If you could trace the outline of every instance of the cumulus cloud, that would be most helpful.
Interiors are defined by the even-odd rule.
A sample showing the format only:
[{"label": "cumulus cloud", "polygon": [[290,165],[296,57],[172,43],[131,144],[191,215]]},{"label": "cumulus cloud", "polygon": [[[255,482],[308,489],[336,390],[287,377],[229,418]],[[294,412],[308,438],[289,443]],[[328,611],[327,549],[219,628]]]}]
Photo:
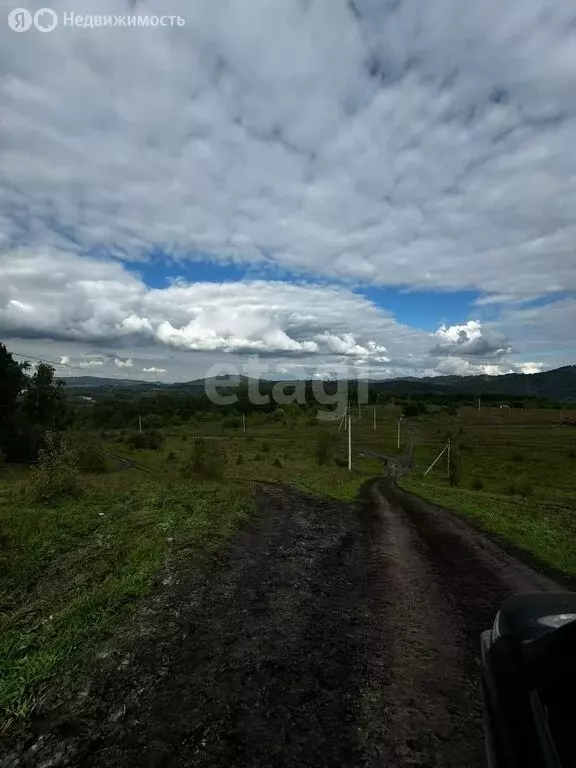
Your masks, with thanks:
[{"label": "cumulus cloud", "polygon": [[[8,253],[17,245],[80,253],[103,251],[120,259],[152,259],[159,251],[181,260],[203,258],[382,284],[430,288],[474,288],[491,295],[530,296],[576,287],[573,259],[576,162],[573,81],[576,53],[573,3],[569,0],[510,0],[505,4],[491,0],[471,6],[459,0],[385,2],[332,0],[231,0],[227,2],[173,0],[169,11],[187,18],[182,28],[57,29],[48,35],[12,33],[2,26],[2,147],[0,151],[0,246]],[[136,327],[152,333],[138,313],[119,320],[128,335]],[[14,298],[12,310],[25,328],[30,310],[24,298]],[[117,321],[103,294],[96,327]],[[178,324],[166,334],[179,344],[198,338]],[[119,13],[116,0],[101,0],[98,14]],[[93,3],[77,0],[74,13],[93,14]],[[149,0],[145,13],[164,13],[160,0]],[[63,0],[51,4],[60,15],[71,10]],[[274,343],[281,350],[288,342],[279,336]],[[87,324],[77,334],[92,332]]]},{"label": "cumulus cloud", "polygon": [[23,250],[11,255],[0,255],[0,269],[5,279],[0,284],[0,335],[16,341],[14,351],[59,362],[65,371],[83,368],[109,376],[135,368],[135,360],[147,368],[166,369],[172,377],[187,380],[203,376],[219,360],[228,359],[240,369],[254,354],[267,361],[266,376],[289,375],[303,377],[320,371],[323,377],[348,373],[374,378],[441,373],[491,373],[567,364],[574,355],[574,345],[566,335],[576,319],[576,300],[568,298],[553,302],[506,305],[498,319],[470,320],[440,327],[435,334],[399,323],[391,313],[350,288],[309,283],[295,284],[271,280],[245,280],[227,283],[187,283],[181,280],[164,288],[151,288],[119,262],[48,251],[32,253]]},{"label": "cumulus cloud", "polygon": [[391,315],[364,298],[346,288],[256,280],[231,283],[178,283],[162,289],[150,289],[120,264],[67,254],[62,258],[55,254],[29,254],[21,251],[17,256],[0,256],[0,262],[7,279],[0,287],[0,326],[13,336],[50,336],[55,339],[101,343],[155,343],[162,346],[192,351],[291,356],[337,355],[345,357],[382,358],[386,350],[379,340],[392,336],[396,339],[424,340],[426,335],[397,324]]},{"label": "cumulus cloud", "polygon": [[143,373],[152,374],[164,374],[168,372],[167,369],[152,367],[150,368],[143,368],[142,371]]},{"label": "cumulus cloud", "polygon": [[511,351],[503,335],[492,331],[484,330],[481,323],[475,320],[469,320],[466,324],[450,326],[442,325],[435,334],[439,340],[438,344],[430,351],[431,355],[456,355],[466,357],[470,356],[481,357],[499,357]]},{"label": "cumulus cloud", "polygon": [[114,362],[115,366],[121,369],[129,369],[134,367],[134,361],[130,358],[123,360],[115,357]]},{"label": "cumulus cloud", "polygon": [[517,370],[522,373],[527,374],[533,374],[541,372],[544,368],[543,363],[529,362],[517,364]]}]

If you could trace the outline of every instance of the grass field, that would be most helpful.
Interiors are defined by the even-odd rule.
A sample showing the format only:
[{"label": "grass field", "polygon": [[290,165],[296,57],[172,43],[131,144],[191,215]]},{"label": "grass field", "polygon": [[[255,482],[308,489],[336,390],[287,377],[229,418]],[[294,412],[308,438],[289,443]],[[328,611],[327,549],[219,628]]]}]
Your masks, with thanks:
[{"label": "grass field", "polygon": [[[80,494],[40,503],[34,500],[31,487],[34,469],[5,469],[0,475],[1,585],[0,596],[0,656],[3,661],[0,676],[0,711],[4,728],[14,719],[26,717],[35,709],[55,679],[63,690],[87,667],[99,647],[114,641],[115,632],[127,622],[137,602],[151,593],[165,573],[192,568],[223,546],[233,533],[254,512],[254,492],[260,482],[286,482],[313,493],[353,500],[363,482],[380,470],[377,462],[362,460],[351,474],[332,460],[320,467],[314,459],[319,429],[310,427],[296,439],[292,430],[277,427],[241,438],[231,433],[226,440],[216,424],[201,430],[184,427],[166,431],[166,443],[160,451],[132,451],[113,436],[103,442],[108,452],[135,461],[150,472],[138,468],[120,469],[116,460],[109,457],[109,474],[82,478]],[[213,481],[183,476],[179,463],[193,450],[194,441],[201,433],[209,440],[217,440],[226,457],[223,476]]]},{"label": "grass field", "polygon": [[[412,428],[415,436],[414,467],[411,474],[400,481],[401,486],[433,502],[461,513],[535,558],[545,566],[571,577],[576,575],[576,428],[560,425],[559,412],[548,410],[535,411],[462,408],[458,415],[433,414],[415,419]],[[450,435],[460,469],[458,486],[452,487],[448,483],[446,455],[427,476],[423,474],[446,444]]]},{"label": "grass field", "polygon": [[[382,473],[381,462],[354,457],[354,472],[347,471],[347,435],[334,424],[320,428],[334,432],[334,453],[323,466],[316,462],[319,425],[301,420],[290,423],[251,423],[249,418],[246,431],[226,428],[221,421],[163,429],[165,443],[159,451],[131,450],[118,430],[103,437],[107,453],[139,464],[127,470],[120,459],[108,457],[108,474],[83,478],[81,495],[39,503],[30,494],[31,469],[0,472],[1,576],[0,656],[4,659],[0,680],[0,704],[5,724],[30,714],[56,679],[63,688],[88,666],[98,648],[113,642],[119,627],[127,624],[137,602],[151,593],[167,571],[193,567],[222,546],[253,511],[254,490],[263,482],[285,482],[313,494],[353,500],[364,481]],[[441,411],[401,422],[401,452],[410,439],[414,444],[414,469],[402,482],[404,487],[467,516],[563,573],[576,574],[576,429],[560,425],[558,411],[469,409],[454,415]],[[391,405],[378,407],[376,431],[371,407],[354,413],[353,449],[396,455],[399,410]],[[211,481],[182,474],[181,466],[199,437],[217,444],[224,459],[222,475]],[[460,468],[459,486],[449,487],[443,458],[426,478],[423,473],[451,436]]]}]

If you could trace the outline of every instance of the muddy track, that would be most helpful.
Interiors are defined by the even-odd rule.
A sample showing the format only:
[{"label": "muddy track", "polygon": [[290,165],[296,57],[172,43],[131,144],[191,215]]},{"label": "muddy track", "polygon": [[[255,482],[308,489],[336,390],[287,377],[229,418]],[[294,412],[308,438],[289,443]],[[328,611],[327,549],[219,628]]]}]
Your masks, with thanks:
[{"label": "muddy track", "polygon": [[37,724],[38,734],[12,754],[14,765],[140,766],[250,767],[317,766],[427,766],[472,768],[484,765],[477,669],[479,632],[490,624],[503,598],[513,591],[555,589],[556,585],[522,565],[459,519],[387,485],[367,487],[358,506],[319,500],[286,489],[272,488],[260,497],[261,515],[237,537],[228,554],[201,576],[195,574],[169,591],[149,610],[152,626],[143,631],[130,659],[94,675],[90,690],[81,703]]}]

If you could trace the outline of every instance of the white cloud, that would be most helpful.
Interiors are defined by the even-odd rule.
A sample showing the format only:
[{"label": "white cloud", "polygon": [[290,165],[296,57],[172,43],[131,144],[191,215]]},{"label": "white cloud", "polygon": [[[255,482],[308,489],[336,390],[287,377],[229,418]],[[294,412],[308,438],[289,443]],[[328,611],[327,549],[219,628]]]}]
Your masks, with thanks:
[{"label": "white cloud", "polygon": [[430,353],[440,355],[448,355],[455,354],[461,356],[498,357],[510,352],[510,348],[502,334],[483,329],[482,324],[476,320],[470,320],[465,324],[450,326],[442,325],[435,334],[439,340],[437,344]]},{"label": "white cloud", "polygon": [[[572,1],[512,0],[505,4],[492,0],[474,5],[448,0],[377,3],[372,0],[317,0],[311,4],[289,0],[173,1],[169,11],[187,18],[182,28],[56,29],[53,33],[16,35],[2,25],[2,132],[0,200],[0,247],[11,253],[16,244],[65,252],[105,252],[123,259],[146,258],[155,247],[183,260],[207,253],[211,258],[391,285],[476,288],[491,295],[533,296],[560,289],[576,290],[573,260],[576,162],[573,88],[576,48]],[[105,294],[100,295],[97,325],[117,320]],[[112,0],[102,0],[98,14],[123,13],[129,9]],[[136,313],[119,320],[128,335],[146,320]],[[170,338],[185,345],[191,335],[179,324]],[[15,297],[13,308],[25,325],[27,302]],[[93,3],[77,0],[75,14],[94,13]],[[165,13],[160,0],[149,0],[145,13]],[[71,10],[63,0],[51,3],[58,13]],[[280,350],[287,341],[280,337],[274,342]],[[48,331],[53,311],[43,319]]]},{"label": "white cloud", "polygon": [[154,374],[163,374],[168,372],[167,369],[152,367],[150,368],[143,368],[142,371],[143,373]]},{"label": "white cloud", "polygon": [[[332,355],[380,359],[387,349],[379,341],[384,337],[425,339],[425,334],[398,325],[390,314],[348,289],[310,284],[299,285],[273,281],[256,280],[222,284],[211,283],[175,284],[163,289],[150,289],[118,263],[55,254],[30,254],[21,251],[17,256],[0,256],[0,262],[7,279],[0,287],[0,326],[13,336],[50,336],[56,339],[124,343],[154,343],[172,348],[193,351],[299,356]],[[25,312],[13,300],[24,295],[27,303]]]},{"label": "white cloud", "polygon": [[527,363],[522,363],[517,366],[518,370],[522,373],[527,374],[533,374],[538,373],[543,370],[544,366],[542,363],[530,362],[525,362]]},{"label": "white cloud", "polygon": [[119,263],[49,251],[31,254],[23,250],[17,254],[0,256],[0,269],[5,279],[0,284],[0,332],[17,352],[59,361],[64,373],[81,368],[109,376],[135,368],[134,359],[147,368],[165,369],[172,378],[188,380],[201,377],[217,362],[227,359],[239,369],[256,354],[269,366],[263,375],[273,376],[283,369],[298,377],[320,372],[323,376],[355,370],[364,377],[503,372],[533,365],[549,368],[574,360],[575,346],[566,334],[576,319],[576,299],[564,299],[549,303],[505,305],[497,319],[474,320],[442,326],[433,334],[398,322],[392,314],[349,288],[311,283],[293,284],[279,281],[247,280],[230,283],[176,283],[163,289],[146,287],[142,280]]},{"label": "white cloud", "polygon": [[114,363],[118,368],[123,369],[129,369],[134,367],[134,361],[130,358],[123,360],[118,358],[114,358]]}]

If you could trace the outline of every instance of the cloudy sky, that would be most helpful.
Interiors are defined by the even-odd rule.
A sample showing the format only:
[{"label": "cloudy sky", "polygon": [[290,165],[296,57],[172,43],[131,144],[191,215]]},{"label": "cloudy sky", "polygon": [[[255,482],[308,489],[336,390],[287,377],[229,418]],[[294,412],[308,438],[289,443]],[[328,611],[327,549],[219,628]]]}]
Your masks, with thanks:
[{"label": "cloudy sky", "polygon": [[[0,336],[14,353],[54,361],[63,375],[89,374],[169,381],[194,379],[225,366],[280,376],[327,375],[345,370],[373,377],[541,370],[576,363],[576,8],[571,0],[482,0],[212,0],[99,0],[51,1],[61,21],[52,33],[10,31],[5,4],[0,32]],[[61,23],[69,11],[82,15],[175,14],[186,20],[184,26],[72,28]]]}]

